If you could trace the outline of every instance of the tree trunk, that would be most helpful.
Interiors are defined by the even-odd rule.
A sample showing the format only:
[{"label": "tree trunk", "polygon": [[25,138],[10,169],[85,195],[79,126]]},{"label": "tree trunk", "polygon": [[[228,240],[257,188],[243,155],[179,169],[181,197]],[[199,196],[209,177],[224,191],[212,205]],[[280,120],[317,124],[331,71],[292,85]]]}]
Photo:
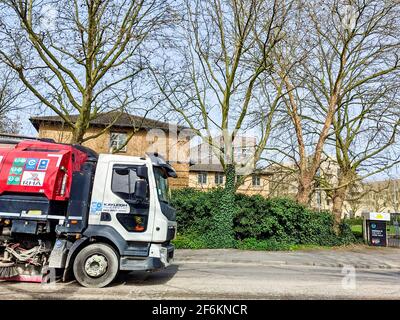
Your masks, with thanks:
[{"label": "tree trunk", "polygon": [[236,174],[234,164],[227,164],[225,171],[225,175],[226,181],[219,207],[213,213],[212,225],[210,229],[210,234],[206,236],[210,246],[217,248],[228,248],[234,246],[234,238],[233,221],[236,209],[235,206],[235,195],[236,191],[235,184]]},{"label": "tree trunk", "polygon": [[301,175],[299,179],[299,184],[296,199],[300,204],[307,205],[310,203],[313,189],[313,180],[308,173],[305,175]]},{"label": "tree trunk", "polygon": [[342,217],[342,210],[345,199],[347,189],[348,188],[345,187],[338,189],[333,192],[333,209],[332,209],[335,219],[335,225],[338,226],[340,225]]},{"label": "tree trunk", "polygon": [[71,144],[82,144],[84,141],[84,137],[89,125],[92,107],[91,105],[92,95],[92,91],[91,87],[87,87],[85,92],[83,96],[83,101],[79,116],[75,124],[73,129],[73,133],[71,141]]},{"label": "tree trunk", "polygon": [[343,173],[338,179],[338,186],[344,186],[342,187],[334,190],[333,193],[332,198],[333,202],[333,206],[332,210],[334,215],[335,221],[335,229],[338,230],[340,223],[341,225],[342,215],[342,211],[344,202],[346,198],[348,187],[347,183],[351,181],[351,174],[349,174]]},{"label": "tree trunk", "polygon": [[[81,144],[83,143],[83,139],[84,137],[85,131],[82,126],[83,125],[80,125],[73,129],[72,137],[70,143],[73,144]],[[77,123],[78,125],[78,122]]]}]

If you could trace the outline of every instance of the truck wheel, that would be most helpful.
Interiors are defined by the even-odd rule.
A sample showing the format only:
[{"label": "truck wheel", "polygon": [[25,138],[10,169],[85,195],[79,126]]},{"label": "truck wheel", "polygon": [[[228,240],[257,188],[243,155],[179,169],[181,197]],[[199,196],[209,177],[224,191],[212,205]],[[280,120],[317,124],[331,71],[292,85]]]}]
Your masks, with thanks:
[{"label": "truck wheel", "polygon": [[115,278],[119,269],[119,259],[117,254],[113,248],[106,244],[96,243],[87,246],[79,252],[74,261],[73,270],[76,280],[82,285],[86,287],[91,287],[100,288],[109,285]]}]

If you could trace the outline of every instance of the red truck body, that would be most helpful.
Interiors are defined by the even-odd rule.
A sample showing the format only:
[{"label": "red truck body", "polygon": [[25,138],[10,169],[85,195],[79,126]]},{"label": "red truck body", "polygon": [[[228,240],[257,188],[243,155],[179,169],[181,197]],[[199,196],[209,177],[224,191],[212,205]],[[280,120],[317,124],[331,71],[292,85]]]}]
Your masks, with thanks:
[{"label": "red truck body", "polygon": [[52,200],[61,201],[68,200],[70,194],[72,177],[72,173],[80,170],[82,165],[88,158],[87,154],[70,145],[52,143],[35,140],[27,140],[19,143],[12,148],[8,148],[0,149],[0,195],[8,193],[19,193],[23,194],[36,193],[44,194],[48,200]]}]

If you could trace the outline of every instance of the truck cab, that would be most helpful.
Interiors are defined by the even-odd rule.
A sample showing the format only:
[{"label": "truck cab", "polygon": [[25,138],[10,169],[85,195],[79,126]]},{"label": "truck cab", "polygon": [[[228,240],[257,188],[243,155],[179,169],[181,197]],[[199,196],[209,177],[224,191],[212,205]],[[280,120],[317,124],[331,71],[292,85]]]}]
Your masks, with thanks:
[{"label": "truck cab", "polygon": [[[7,151],[0,151],[0,280],[43,281],[49,273],[61,275],[65,281],[71,270],[79,284],[90,287],[104,287],[113,281],[119,270],[130,271],[154,271],[167,267],[173,259],[174,248],[171,243],[176,233],[176,213],[170,202],[168,178],[177,176],[175,170],[159,154],[150,154],[140,157],[105,154],[97,155],[92,151],[80,146],[72,146],[40,141],[22,142]],[[22,258],[22,253],[28,250],[32,253],[32,260]]]}]

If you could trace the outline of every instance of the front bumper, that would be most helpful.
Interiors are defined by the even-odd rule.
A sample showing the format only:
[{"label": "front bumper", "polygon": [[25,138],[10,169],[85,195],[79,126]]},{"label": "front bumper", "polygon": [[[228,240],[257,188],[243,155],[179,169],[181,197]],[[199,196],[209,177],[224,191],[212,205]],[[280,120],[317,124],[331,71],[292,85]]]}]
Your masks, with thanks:
[{"label": "front bumper", "polygon": [[174,246],[170,244],[168,245],[152,244],[149,251],[149,255],[147,258],[133,257],[121,257],[120,262],[120,270],[131,271],[154,271],[166,268],[173,262],[174,250]]}]

